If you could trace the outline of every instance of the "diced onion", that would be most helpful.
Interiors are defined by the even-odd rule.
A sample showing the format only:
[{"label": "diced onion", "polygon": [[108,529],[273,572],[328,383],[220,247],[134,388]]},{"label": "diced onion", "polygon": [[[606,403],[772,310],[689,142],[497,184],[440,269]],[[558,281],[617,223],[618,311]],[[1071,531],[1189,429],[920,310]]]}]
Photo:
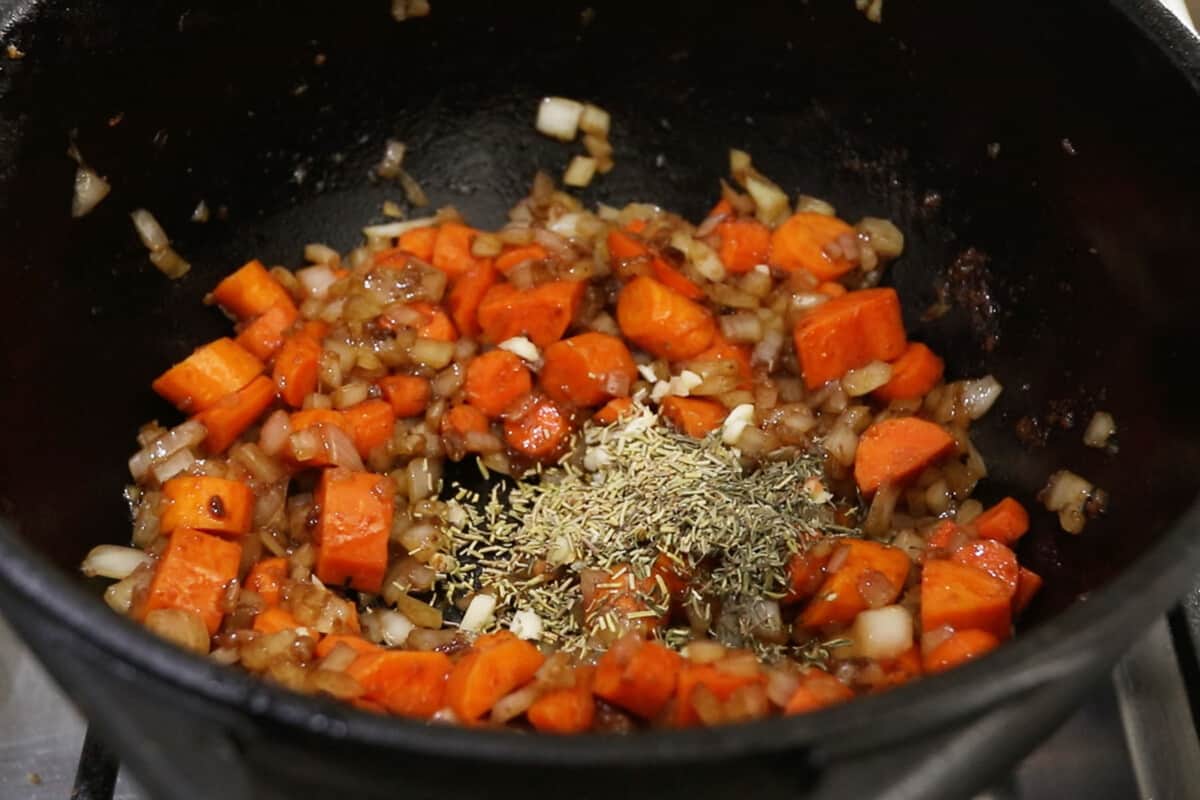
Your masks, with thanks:
[{"label": "diced onion", "polygon": [[159,483],[163,483],[182,472],[192,465],[196,460],[190,449],[181,449],[171,456],[155,465],[151,470],[154,477]]},{"label": "diced onion", "polygon": [[137,209],[130,214],[139,237],[146,248],[151,251],[162,250],[169,246],[169,239],[164,231],[152,214],[144,209]]},{"label": "diced onion", "polygon": [[337,281],[337,276],[331,267],[326,263],[321,263],[314,266],[298,270],[295,274],[307,294],[311,297],[318,299],[323,299],[327,296],[329,288]]},{"label": "diced onion", "polygon": [[541,618],[535,611],[525,609],[515,612],[509,627],[510,631],[519,638],[525,640],[539,640],[542,634],[543,626]]},{"label": "diced onion", "polygon": [[363,228],[364,235],[369,238],[396,238],[411,230],[424,227],[428,227],[434,224],[434,219],[429,217],[381,224]]},{"label": "diced onion", "polygon": [[178,279],[188,272],[191,267],[190,263],[183,259],[173,248],[169,247],[151,251],[149,257],[151,262],[170,279]]},{"label": "diced onion", "polygon": [[829,216],[836,216],[836,209],[831,204],[824,200],[811,196],[802,194],[798,196],[795,209],[797,213],[801,212],[814,213]]},{"label": "diced onion", "polygon": [[913,620],[910,612],[902,606],[892,605],[881,608],[860,612],[856,618],[850,633],[856,655],[867,658],[878,659],[895,658],[913,646]]},{"label": "diced onion", "polygon": [[998,398],[1003,389],[1001,385],[993,376],[989,375],[982,378],[962,382],[962,401],[968,416],[973,420],[977,420],[987,413]]},{"label": "diced onion", "polygon": [[609,113],[600,107],[590,104],[585,104],[580,115],[579,126],[584,132],[602,137],[607,137],[610,130],[611,118]]},{"label": "diced onion", "polygon": [[340,254],[334,249],[326,245],[318,243],[310,243],[305,246],[304,251],[304,256],[307,261],[313,264],[321,264],[330,265],[337,264],[340,260]]},{"label": "diced onion", "polygon": [[722,441],[727,445],[732,446],[736,444],[747,427],[754,423],[755,410],[753,404],[742,404],[734,408],[727,416],[722,427]]},{"label": "diced onion", "polygon": [[892,374],[892,369],[889,364],[879,361],[874,361],[860,368],[849,371],[842,379],[842,385],[849,397],[858,397],[863,396],[885,385],[890,381]]},{"label": "diced onion", "polygon": [[415,626],[405,615],[397,611],[389,610],[380,610],[374,613],[378,620],[380,636],[387,645],[396,647],[404,645]]},{"label": "diced onion", "polygon": [[1097,411],[1093,415],[1085,431],[1083,438],[1084,444],[1090,447],[1099,448],[1106,447],[1110,438],[1117,432],[1114,417],[1109,412]]},{"label": "diced onion", "polygon": [[152,466],[166,459],[181,450],[195,446],[201,443],[207,435],[207,430],[199,421],[193,419],[182,423],[148,444],[129,459],[130,472],[135,480],[140,481],[148,474]]},{"label": "diced onion", "polygon": [[418,338],[411,347],[409,353],[414,362],[438,370],[445,368],[453,360],[455,347],[454,343],[431,339]]},{"label": "diced onion", "polygon": [[71,210],[72,217],[77,218],[84,216],[92,211],[111,191],[111,187],[109,183],[88,167],[81,165],[76,170]]},{"label": "diced onion", "polygon": [[754,175],[748,175],[745,182],[745,189],[754,201],[756,206],[755,216],[758,220],[769,226],[775,225],[788,215],[790,210],[788,198],[778,186],[764,178]]},{"label": "diced onion", "polygon": [[477,594],[471,601],[465,613],[459,626],[461,630],[478,633],[491,622],[497,602],[494,596],[486,594]]},{"label": "diced onion", "polygon": [[526,712],[533,703],[540,696],[542,689],[535,683],[531,683],[503,697],[495,703],[490,714],[490,721],[495,724],[504,724]]},{"label": "diced onion", "polygon": [[376,174],[383,178],[390,179],[397,177],[401,169],[407,146],[403,142],[388,139],[385,144],[385,152],[379,164],[376,168]]},{"label": "diced onion", "polygon": [[141,549],[112,545],[100,545],[91,549],[80,566],[84,574],[90,577],[98,576],[116,580],[124,580],[138,567],[151,561],[151,557]]},{"label": "diced onion", "polygon": [[597,159],[587,156],[574,156],[563,175],[563,183],[568,186],[579,188],[588,186],[596,174],[597,168]]},{"label": "diced onion", "polygon": [[539,133],[564,141],[570,141],[575,138],[585,107],[577,101],[560,97],[546,97],[541,102],[538,109],[535,126]]},{"label": "diced onion", "polygon": [[527,362],[534,364],[538,363],[541,359],[541,353],[537,345],[527,338],[523,336],[518,336],[507,339],[498,345],[499,349],[509,352]]}]

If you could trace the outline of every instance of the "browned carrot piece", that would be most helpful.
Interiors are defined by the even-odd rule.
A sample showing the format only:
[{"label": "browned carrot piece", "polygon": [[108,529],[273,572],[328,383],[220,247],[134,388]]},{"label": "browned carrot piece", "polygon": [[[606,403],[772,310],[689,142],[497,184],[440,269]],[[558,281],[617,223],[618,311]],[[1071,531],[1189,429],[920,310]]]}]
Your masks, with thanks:
[{"label": "browned carrot piece", "polygon": [[1011,597],[1016,593],[1019,577],[1019,568],[1016,556],[1007,546],[997,541],[984,539],[966,543],[954,551],[951,561],[979,568],[1003,583],[1008,589]]},{"label": "browned carrot piece", "polygon": [[432,254],[432,264],[447,274],[453,280],[465,274],[477,265],[477,260],[471,253],[472,244],[478,232],[473,229],[457,223],[446,223],[439,227]]},{"label": "browned carrot piece", "polygon": [[529,682],[544,662],[544,658],[537,648],[528,642],[515,638],[502,640],[469,653],[454,666],[446,686],[446,702],[461,720],[468,722],[476,720],[489,710],[505,695]]},{"label": "browned carrot piece", "polygon": [[720,701],[725,702],[739,688],[765,683],[765,675],[761,673],[752,676],[729,673],[712,664],[693,664],[685,661],[679,673],[672,719],[672,725],[679,727],[689,727],[699,724],[701,720],[693,704],[693,696],[698,687],[703,687]]},{"label": "browned carrot piece", "polygon": [[495,284],[497,273],[490,259],[481,259],[470,269],[455,280],[447,296],[445,303],[452,319],[460,334],[469,337],[477,337],[480,332],[478,317],[479,306],[488,290]]},{"label": "browned carrot piece", "polygon": [[893,688],[909,682],[923,675],[923,669],[921,652],[917,646],[913,646],[896,657],[891,659],[882,659],[877,661],[885,676],[884,681],[879,688]]},{"label": "browned carrot piece", "polygon": [[1026,608],[1043,585],[1043,579],[1036,573],[1024,567],[1020,567],[1016,591],[1013,598],[1013,607],[1014,613],[1019,613]]},{"label": "browned carrot piece", "polygon": [[746,219],[728,219],[717,226],[715,232],[720,241],[717,254],[729,273],[739,274],[748,272],[758,265],[769,263],[771,244],[771,232],[766,226],[754,220]]},{"label": "browned carrot piece", "polygon": [[891,363],[892,373],[890,380],[874,392],[877,397],[886,402],[923,397],[941,381],[945,363],[925,345],[917,342],[911,342],[900,357]]},{"label": "browned carrot piece", "polygon": [[507,250],[495,259],[495,267],[501,273],[506,274],[513,268],[528,261],[536,262],[544,260],[550,255],[542,245],[533,244]]},{"label": "browned carrot piece", "polygon": [[212,533],[242,535],[249,531],[252,520],[255,500],[253,492],[247,485],[240,482],[208,476],[178,476],[165,482],[162,488],[164,505],[160,518],[160,531],[167,532],[182,528],[191,528]]},{"label": "browned carrot piece", "polygon": [[800,618],[804,626],[813,629],[835,624],[850,624],[861,611],[894,602],[904,588],[910,567],[910,561],[906,553],[899,549],[868,540],[847,539],[838,546],[847,549],[844,559],[837,570],[828,575]]},{"label": "browned carrot piece", "polygon": [[931,674],[939,673],[980,657],[999,646],[1000,640],[987,630],[966,629],[957,631],[924,655],[923,666],[925,672]]},{"label": "browned carrot piece", "polygon": [[944,551],[944,555],[948,555],[956,549],[958,545],[968,538],[961,528],[952,520],[941,520],[926,537],[927,551]]},{"label": "browned carrot piece", "polygon": [[874,361],[890,361],[900,356],[907,346],[898,296],[892,288],[876,288],[856,291],[832,299],[814,308],[796,324],[793,335],[797,355],[806,386],[812,390],[831,380],[841,378],[845,373]]},{"label": "browned carrot piece", "polygon": [[180,528],[173,531],[166,549],[159,560],[144,603],[138,615],[143,619],[149,612],[160,609],[180,609],[198,614],[211,636],[217,631],[223,617],[228,585],[237,578],[241,552],[240,544],[188,528]]},{"label": "browned carrot piece", "polygon": [[695,301],[705,297],[704,291],[648,246],[628,233],[613,228],[608,234],[607,243],[611,261],[616,265],[636,260],[646,263],[655,279],[687,298]]},{"label": "browned carrot piece", "polygon": [[342,416],[358,451],[364,458],[375,448],[385,444],[391,439],[395,424],[395,415],[391,405],[383,400],[367,400],[341,410]]},{"label": "browned carrot piece", "polygon": [[626,638],[621,640],[604,654],[597,663],[593,689],[595,694],[608,702],[647,719],[654,718],[663,710],[675,691],[681,667],[681,658],[677,653],[655,642],[648,642]]},{"label": "browned carrot piece", "polygon": [[263,314],[276,305],[292,305],[291,297],[287,292],[270,274],[258,260],[252,260],[220,282],[212,293],[213,299],[229,313],[241,320],[248,320]]},{"label": "browned carrot piece", "polygon": [[796,553],[790,557],[787,565],[788,573],[788,594],[780,601],[785,605],[808,600],[816,594],[825,578],[825,567],[829,560],[832,550],[821,553],[811,551]]},{"label": "browned carrot piece", "polygon": [[321,638],[314,651],[317,658],[324,658],[340,645],[346,645],[361,655],[373,653],[382,652],[382,648],[375,644],[364,639],[360,636],[352,634],[329,634]]},{"label": "browned carrot piece", "polygon": [[840,297],[848,293],[846,287],[839,283],[831,281],[826,281],[819,284],[817,287],[818,292],[832,298]]},{"label": "browned carrot piece", "polygon": [[284,630],[293,629],[303,627],[291,613],[274,605],[265,609],[255,616],[252,627],[254,631],[268,635]]},{"label": "browned carrot piece", "polygon": [[522,291],[507,283],[497,283],[484,295],[477,312],[483,340],[496,344],[523,334],[540,347],[545,347],[563,336],[580,307],[586,287],[582,281],[550,281]]},{"label": "browned carrot piece", "polygon": [[246,589],[255,592],[263,601],[268,606],[278,605],[283,584],[289,573],[289,566],[287,558],[281,557],[273,557],[256,562],[251,568],[245,579],[243,584]]},{"label": "browned carrot piece", "polygon": [[544,351],[544,364],[540,377],[540,384],[544,392],[552,399],[561,403],[582,406],[596,405],[617,394],[626,394],[638,375],[637,367],[627,347],[619,338],[602,333],[590,332],[556,342]]},{"label": "browned carrot piece", "polygon": [[959,630],[974,628],[987,631],[998,638],[1007,638],[1011,631],[1011,602],[1013,595],[1007,585],[980,569],[946,560],[937,559],[926,562],[921,577],[921,625],[925,632],[944,626]]},{"label": "browned carrot piece", "polygon": [[716,329],[712,316],[706,309],[651,278],[638,277],[626,285],[618,295],[617,318],[622,333],[637,346],[654,355],[672,360],[681,360],[695,357],[709,346],[713,339]]},{"label": "browned carrot piece", "polygon": [[440,307],[424,302],[408,303],[408,307],[420,313],[425,321],[416,329],[417,337],[438,341],[451,342],[458,340],[458,332],[451,318]]},{"label": "browned carrot piece", "polygon": [[377,703],[393,714],[426,720],[446,705],[447,676],[451,673],[452,665],[446,654],[435,652],[384,651],[363,654],[346,669],[348,675],[358,681],[365,691],[366,698]]},{"label": "browned carrot piece", "polygon": [[773,231],[771,238],[771,255],[774,265],[788,271],[805,269],[821,280],[832,281],[854,268],[855,263],[841,256],[834,257],[829,254],[829,249],[839,237],[846,236],[855,237],[855,232],[852,227],[836,217],[810,212],[798,212]]},{"label": "browned carrot piece", "polygon": [[445,437],[456,438],[465,445],[469,433],[486,433],[489,429],[489,423],[487,417],[478,409],[469,405],[459,405],[452,408],[443,415],[441,422],[441,434]]},{"label": "browned carrot piece", "polygon": [[407,265],[411,256],[428,263],[432,260],[434,247],[439,228],[428,226],[408,230],[400,236],[397,247],[376,252],[373,256],[373,261],[377,265],[401,269]]},{"label": "browned carrot piece", "polygon": [[402,375],[391,375],[379,379],[377,382],[384,396],[391,405],[395,416],[399,418],[413,417],[423,414],[428,404],[431,394],[429,379],[420,376]]},{"label": "browned carrot piece", "polygon": [[572,687],[547,691],[534,701],[526,713],[527,718],[536,730],[543,733],[568,734],[586,732],[592,725],[595,715],[595,701],[590,687],[592,669],[586,666],[576,667],[575,674],[576,684]]},{"label": "browned carrot piece", "polygon": [[490,418],[498,418],[518,400],[527,394],[532,388],[532,377],[529,369],[518,356],[503,350],[493,350],[476,357],[468,363],[464,384],[464,396],[467,402]]},{"label": "browned carrot piece", "polygon": [[315,572],[320,580],[331,586],[349,585],[361,591],[379,593],[387,565],[388,545],[393,515],[392,482],[385,476],[336,468],[323,471],[315,494],[316,506],[320,510],[314,536],[319,546]]},{"label": "browned carrot piece", "polygon": [[153,383],[154,390],[185,413],[196,413],[211,407],[226,396],[244,387],[263,371],[263,363],[231,339],[221,338],[203,346],[159,376]]},{"label": "browned carrot piece", "polygon": [[570,418],[558,405],[546,397],[539,396],[523,406],[520,413],[509,417],[504,423],[504,439],[511,449],[520,454],[539,460],[546,461],[560,454],[568,445],[572,430]]},{"label": "browned carrot piece", "polygon": [[286,334],[298,317],[297,308],[289,301],[273,306],[242,328],[236,339],[237,343],[262,361],[267,361],[282,347]]},{"label": "browned carrot piece", "polygon": [[784,713],[789,715],[811,712],[853,699],[854,693],[850,688],[828,673],[816,668],[812,668],[805,672],[798,687],[785,707]]},{"label": "browned carrot piece", "polygon": [[272,403],[276,396],[276,386],[266,375],[260,375],[241,389],[227,396],[214,405],[196,415],[196,419],[206,428],[207,434],[203,443],[206,451],[214,455],[222,453],[248,428],[253,424]]},{"label": "browned carrot piece", "polygon": [[280,398],[289,405],[295,408],[301,407],[306,397],[317,389],[319,361],[322,351],[321,341],[324,335],[324,326],[310,324],[290,336],[285,342],[277,356],[273,369],[273,379],[278,389]]},{"label": "browned carrot piece", "polygon": [[616,422],[632,408],[633,404],[631,399],[627,397],[618,397],[609,401],[594,414],[592,420],[601,425],[610,425]]},{"label": "browned carrot piece", "polygon": [[676,429],[694,438],[702,438],[722,425],[728,413],[728,409],[723,405],[715,401],[700,398],[680,397],[671,396],[664,399],[661,405],[661,415]]},{"label": "browned carrot piece", "polygon": [[1029,529],[1029,516],[1024,507],[1012,497],[1007,497],[985,511],[973,520],[972,525],[982,538],[995,540],[1010,546],[1016,543]]},{"label": "browned carrot piece", "polygon": [[855,456],[854,473],[859,488],[867,496],[884,484],[902,484],[935,462],[953,447],[953,438],[938,425],[915,417],[889,419],[871,426],[861,436]]}]

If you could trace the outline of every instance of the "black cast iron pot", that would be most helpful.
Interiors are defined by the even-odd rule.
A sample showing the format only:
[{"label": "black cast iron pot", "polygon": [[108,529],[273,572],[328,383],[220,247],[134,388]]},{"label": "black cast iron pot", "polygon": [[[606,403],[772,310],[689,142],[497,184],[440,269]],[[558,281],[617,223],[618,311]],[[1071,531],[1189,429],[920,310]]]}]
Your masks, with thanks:
[{"label": "black cast iron pot", "polygon": [[[27,52],[23,60],[0,59],[0,375],[0,607],[154,796],[192,798],[531,796],[691,796],[950,797],[964,795],[999,775],[1049,731],[1182,589],[1199,563],[1200,444],[1194,371],[1200,340],[1200,52],[1186,33],[1151,0],[967,3],[950,0],[886,0],[883,26],[869,24],[848,1],[743,3],[682,2],[526,3],[435,2],[431,18],[394,24],[384,1],[347,3],[0,2],[0,40]],[[713,200],[729,146],[743,147],[785,188],[828,198],[848,217],[891,217],[910,235],[907,253],[888,275],[906,300],[909,330],[947,356],[952,378],[994,372],[1007,389],[978,435],[991,469],[983,500],[1013,493],[1029,505],[1052,469],[1068,466],[1111,492],[1111,513],[1071,538],[1040,512],[1020,554],[1048,583],[1018,637],[995,654],[951,674],[808,716],[719,729],[615,738],[552,738],[427,727],[290,694],[166,646],[108,611],[75,569],[91,545],[127,539],[124,462],[142,420],[176,418],[147,388],[153,375],[228,324],[199,300],[220,276],[251,257],[294,265],[310,240],[347,248],[395,189],[366,179],[389,136],[409,144],[408,165],[438,204],[455,203],[479,226],[497,225],[539,166],[558,173],[572,151],[532,132],[535,103],[547,93],[587,98],[613,111],[617,169],[583,193],[587,201],[651,200],[698,219]],[[1051,430],[1044,446],[1024,446],[1013,433],[1020,418],[1073,415],[1080,425],[1095,407],[1114,412],[1121,432],[1118,456],[1082,447],[1079,430]],[[151,208],[195,269],[173,283],[151,268],[128,220],[132,208]],[[88,218],[68,218],[74,164],[65,155],[71,139],[115,190]],[[956,262],[961,291],[950,314],[929,323],[921,315]],[[198,200],[228,212],[201,226],[187,221]]]}]

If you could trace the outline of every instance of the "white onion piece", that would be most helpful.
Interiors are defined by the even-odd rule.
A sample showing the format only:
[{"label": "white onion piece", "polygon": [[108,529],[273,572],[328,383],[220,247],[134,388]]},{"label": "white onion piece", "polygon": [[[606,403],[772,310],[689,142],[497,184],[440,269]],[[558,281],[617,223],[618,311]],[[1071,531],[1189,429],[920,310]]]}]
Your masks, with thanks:
[{"label": "white onion piece", "polygon": [[129,459],[130,472],[135,480],[140,481],[144,478],[154,464],[161,462],[182,449],[193,447],[201,443],[207,435],[207,430],[202,424],[193,419],[180,424],[146,446]]},{"label": "white onion piece", "polygon": [[531,610],[521,610],[514,613],[513,618],[509,626],[510,631],[520,639],[537,641],[541,637],[543,630],[543,624],[539,615]]},{"label": "white onion piece", "polygon": [[536,683],[532,683],[503,697],[493,706],[490,716],[491,723],[504,724],[526,712],[533,703],[540,695],[542,690]]},{"label": "white onion piece", "polygon": [[473,598],[464,614],[459,627],[463,630],[476,633],[482,631],[484,627],[491,622],[497,602],[494,596],[486,594],[478,594]]},{"label": "white onion piece", "polygon": [[771,368],[779,357],[784,343],[784,337],[782,332],[773,328],[767,330],[760,341],[755,346],[751,358],[751,363],[765,366]]},{"label": "white onion piece", "polygon": [[385,152],[380,162],[376,168],[376,173],[379,177],[390,179],[397,177],[401,169],[406,151],[405,143],[390,139],[385,142]]},{"label": "white onion piece", "polygon": [[747,427],[754,423],[755,410],[753,404],[742,404],[735,407],[727,416],[722,426],[722,442],[729,446],[735,445]]},{"label": "white onion piece", "polygon": [[166,459],[155,465],[151,471],[156,481],[163,483],[182,472],[192,465],[196,460],[189,448],[178,451]]},{"label": "white onion piece", "polygon": [[151,561],[151,557],[141,549],[114,545],[99,545],[90,550],[81,566],[82,573],[90,577],[98,576],[116,580],[123,580],[131,575],[136,568]]},{"label": "white onion piece", "polygon": [[892,369],[890,365],[881,361],[873,361],[863,367],[849,371],[842,379],[842,385],[849,397],[858,397],[863,396],[885,385],[890,381],[892,374]]},{"label": "white onion piece", "polygon": [[775,225],[788,215],[790,211],[788,198],[778,186],[764,178],[753,175],[748,175],[745,182],[745,187],[748,193],[754,201],[756,206],[756,218],[769,226]]},{"label": "white onion piece", "polygon": [[391,610],[379,610],[374,615],[378,620],[380,637],[388,646],[402,646],[407,640],[409,635],[415,626],[408,618],[399,612]]},{"label": "white onion piece", "polygon": [[913,646],[913,621],[910,612],[902,606],[892,605],[881,608],[860,612],[856,618],[850,633],[856,655],[867,658],[878,659],[895,658]]},{"label": "white onion piece", "polygon": [[583,218],[584,214],[577,212],[573,212],[564,214],[549,222],[546,227],[558,235],[570,238],[574,238],[578,236],[578,232],[579,224]]},{"label": "white onion piece", "polygon": [[574,156],[563,175],[563,185],[579,188],[584,188],[590,184],[597,171],[597,159],[586,156]]},{"label": "white onion piece", "polygon": [[169,239],[162,228],[152,214],[144,209],[137,209],[130,214],[139,237],[146,248],[152,252],[169,247]]},{"label": "white onion piece", "polygon": [[540,362],[541,358],[541,353],[537,345],[527,338],[523,336],[516,336],[508,339],[500,343],[497,348],[509,352],[527,362],[533,364]]},{"label": "white onion piece", "polygon": [[977,420],[987,413],[998,398],[1002,391],[1002,386],[993,376],[989,375],[982,378],[962,382],[962,399],[964,407],[970,419]]},{"label": "white onion piece", "polygon": [[1092,417],[1084,433],[1083,441],[1086,446],[1097,448],[1102,448],[1106,446],[1109,440],[1116,432],[1115,418],[1110,413],[1102,411],[1096,411]]},{"label": "white onion piece", "polygon": [[335,425],[321,423],[314,427],[319,429],[324,442],[326,456],[334,465],[339,466],[355,471],[364,471],[365,467],[357,450],[352,440],[347,433]]},{"label": "white onion piece", "polygon": [[535,125],[537,131],[545,135],[564,141],[571,141],[576,137],[585,106],[577,101],[559,97],[545,97],[539,105]]},{"label": "white onion piece", "polygon": [[81,165],[77,168],[74,181],[74,190],[71,209],[71,217],[78,218],[84,216],[92,211],[111,191],[111,187],[109,183],[88,167]]},{"label": "white onion piece", "polygon": [[260,432],[259,447],[270,456],[278,456],[287,445],[291,432],[290,420],[287,412],[281,409],[272,413],[265,422]]},{"label": "white onion piece", "polygon": [[363,228],[364,235],[369,238],[396,238],[413,229],[431,226],[435,222],[431,217],[381,224]]},{"label": "white onion piece", "polygon": [[308,296],[318,299],[323,299],[327,296],[329,289],[337,280],[336,274],[329,265],[324,263],[298,270],[295,274]]},{"label": "white onion piece", "polygon": [[609,112],[597,106],[585,103],[579,121],[579,126],[584,132],[606,138],[611,128],[611,118]]},{"label": "white onion piece", "polygon": [[308,243],[304,249],[304,256],[305,260],[313,264],[319,264],[336,265],[340,260],[340,254],[332,248],[326,245],[318,243]]},{"label": "white onion piece", "polygon": [[178,279],[190,270],[191,265],[170,246],[150,252],[149,258],[153,265],[171,279]]}]

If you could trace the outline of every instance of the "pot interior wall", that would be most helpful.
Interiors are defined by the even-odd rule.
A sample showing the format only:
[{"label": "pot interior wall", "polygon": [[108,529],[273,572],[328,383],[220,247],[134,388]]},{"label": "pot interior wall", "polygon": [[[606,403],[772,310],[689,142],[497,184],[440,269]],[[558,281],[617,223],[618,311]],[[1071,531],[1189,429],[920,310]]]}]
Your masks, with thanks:
[{"label": "pot interior wall", "polygon": [[[988,500],[1012,493],[1028,505],[1053,468],[1070,467],[1111,492],[1111,513],[1076,539],[1057,532],[1052,516],[1038,512],[1021,556],[1048,579],[1036,613],[1043,617],[1095,587],[1148,547],[1194,497],[1200,454],[1191,369],[1198,340],[1200,164],[1195,91],[1118,13],[1086,3],[992,3],[986,12],[959,2],[888,3],[883,26],[868,23],[849,2],[800,4],[778,0],[731,10],[727,3],[527,3],[435,2],[431,18],[396,24],[381,1],[330,14],[328,4],[210,3],[111,4],[88,0],[77,4],[46,3],[9,24],[7,35],[27,56],[0,63],[0,302],[7,324],[0,351],[6,383],[0,402],[5,428],[0,507],[48,557],[70,570],[93,544],[127,539],[128,521],[121,494],[138,424],[150,418],[173,424],[179,416],[150,393],[149,380],[196,344],[227,332],[229,323],[200,300],[220,276],[252,257],[296,267],[306,241],[347,248],[399,188],[367,179],[389,136],[409,144],[408,166],[437,205],[454,204],[479,226],[497,226],[539,167],[557,175],[578,147],[547,141],[532,131],[536,103],[546,93],[589,99],[611,110],[618,167],[583,193],[588,202],[653,201],[697,220],[714,200],[730,146],[745,148],[786,190],[826,197],[847,217],[892,217],[909,236],[907,253],[887,278],[901,289],[911,333],[946,354],[951,378],[994,372],[1007,388],[997,410],[978,429],[993,474],[980,494]],[[138,206],[152,210],[194,268],[182,281],[169,282],[150,266],[127,217]],[[75,222],[68,217],[74,165],[65,153],[71,140],[115,189],[93,214]],[[937,287],[954,264],[970,267],[973,312],[959,305],[938,321],[923,320]],[[1095,407],[1114,412],[1121,432],[1116,456],[1082,447],[1081,430]],[[1020,418],[1073,417],[1074,430],[1051,428],[1045,446],[1027,447],[1013,433]],[[214,211],[207,225],[187,221],[201,199]]]}]

